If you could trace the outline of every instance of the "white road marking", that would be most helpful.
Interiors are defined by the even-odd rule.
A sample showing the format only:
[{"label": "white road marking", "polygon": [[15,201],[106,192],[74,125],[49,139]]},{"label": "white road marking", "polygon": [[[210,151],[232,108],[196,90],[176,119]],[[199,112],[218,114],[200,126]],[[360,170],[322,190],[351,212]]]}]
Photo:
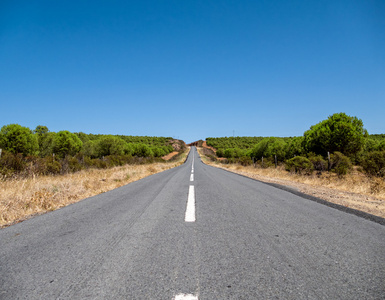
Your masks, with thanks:
[{"label": "white road marking", "polygon": [[192,166],[192,172],[194,169],[194,153],[193,153]]},{"label": "white road marking", "polygon": [[194,181],[194,174],[191,174],[190,177],[190,181]]},{"label": "white road marking", "polygon": [[188,198],[186,210],[185,215],[185,222],[194,222],[196,221],[195,212],[195,193],[194,186],[190,184],[189,189]]},{"label": "white road marking", "polygon": [[174,300],[198,300],[198,296],[197,296],[190,294],[179,294],[175,296]]}]

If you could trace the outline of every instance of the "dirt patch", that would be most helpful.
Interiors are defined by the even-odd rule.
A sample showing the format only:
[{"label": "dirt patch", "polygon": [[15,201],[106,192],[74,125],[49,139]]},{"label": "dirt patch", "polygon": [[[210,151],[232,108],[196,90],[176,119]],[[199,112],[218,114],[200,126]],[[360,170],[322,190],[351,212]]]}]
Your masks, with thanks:
[{"label": "dirt patch", "polygon": [[211,150],[215,152],[213,153],[216,153],[216,149],[211,146],[208,146],[206,142],[207,141],[203,141],[202,147],[209,149],[211,149]]},{"label": "dirt patch", "polygon": [[162,159],[166,160],[167,161],[171,159],[175,156],[179,154],[179,153],[178,151],[174,151],[162,157]]}]

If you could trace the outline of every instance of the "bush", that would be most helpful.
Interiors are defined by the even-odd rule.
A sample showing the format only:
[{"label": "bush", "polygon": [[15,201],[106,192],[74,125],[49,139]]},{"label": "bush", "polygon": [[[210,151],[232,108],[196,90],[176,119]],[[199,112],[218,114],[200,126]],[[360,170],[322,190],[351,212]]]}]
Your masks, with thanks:
[{"label": "bush", "polygon": [[52,159],[50,163],[49,161],[46,165],[46,172],[49,174],[59,174],[61,171],[62,166],[61,165],[58,161],[53,160]]},{"label": "bush", "polygon": [[149,146],[145,144],[139,143],[138,144],[134,144],[134,148],[133,155],[140,157],[152,157],[153,155],[153,154]]},{"label": "bush", "polygon": [[262,161],[262,159],[257,161],[257,164],[261,166],[261,168],[269,168],[274,166],[274,164],[272,160],[273,159],[265,158]]},{"label": "bush", "polygon": [[223,154],[223,157],[228,158],[234,158],[235,156],[235,154],[234,149],[230,148],[229,148],[225,150]]},{"label": "bush", "polygon": [[372,151],[374,152],[367,153],[364,157],[362,162],[362,166],[365,172],[370,175],[375,176],[381,177],[385,177],[385,151]]},{"label": "bush", "polygon": [[156,157],[161,157],[165,155],[166,155],[166,151],[161,147],[158,147],[154,146],[149,148],[151,149],[151,150],[155,158]]},{"label": "bush", "polygon": [[69,171],[71,172],[75,172],[79,171],[84,168],[83,167],[82,165],[77,158],[73,157],[69,159],[68,158],[68,163]]},{"label": "bush", "polygon": [[376,150],[379,151],[385,151],[385,140],[381,142],[378,144],[378,145]]},{"label": "bush", "polygon": [[301,156],[297,156],[293,158],[286,161],[286,170],[292,172],[302,174],[300,173],[305,172],[305,174],[310,174],[312,173],[314,168],[313,164],[308,158]]},{"label": "bush", "polygon": [[313,165],[315,170],[320,171],[326,171],[328,168],[328,164],[326,160],[325,161],[321,155],[315,155],[314,153],[310,153],[308,156],[308,158],[311,162]]},{"label": "bush", "polygon": [[5,170],[7,170],[15,172],[20,172],[24,170],[26,166],[26,163],[21,153],[17,154],[13,154],[7,151],[3,151],[1,157],[0,162],[0,166],[2,170],[2,173],[6,173]]},{"label": "bush", "polygon": [[253,162],[251,158],[247,156],[243,156],[239,158],[238,161],[242,166],[248,166],[253,164]]},{"label": "bush", "polygon": [[219,149],[216,151],[216,155],[219,157],[224,157],[224,153],[223,149]]},{"label": "bush", "polygon": [[341,153],[340,152],[336,152],[330,155],[331,166],[330,167],[332,171],[336,173],[340,176],[345,175],[352,169],[352,164],[349,158]]}]

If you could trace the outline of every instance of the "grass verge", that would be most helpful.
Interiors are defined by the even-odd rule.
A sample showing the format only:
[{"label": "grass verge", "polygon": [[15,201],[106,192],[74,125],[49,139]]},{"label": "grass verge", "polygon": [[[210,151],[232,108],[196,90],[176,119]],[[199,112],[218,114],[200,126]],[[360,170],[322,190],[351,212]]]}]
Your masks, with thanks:
[{"label": "grass verge", "polygon": [[119,187],[148,176],[183,164],[190,149],[187,149],[186,152],[178,156],[176,160],[171,162],[147,164],[141,165],[128,165],[110,168],[111,169],[89,169],[70,174],[53,176],[34,176],[30,178],[19,178],[4,180],[0,180],[0,189],[1,193],[0,204],[0,228],[6,227],[29,218],[35,215],[44,213],[48,211],[52,211],[78,201]]}]

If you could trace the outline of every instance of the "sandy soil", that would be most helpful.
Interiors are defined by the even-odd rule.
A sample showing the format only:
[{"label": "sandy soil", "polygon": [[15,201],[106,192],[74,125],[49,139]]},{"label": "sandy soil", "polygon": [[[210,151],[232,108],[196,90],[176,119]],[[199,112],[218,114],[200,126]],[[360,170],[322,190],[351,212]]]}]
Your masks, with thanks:
[{"label": "sandy soil", "polygon": [[179,153],[178,151],[174,151],[162,157],[162,159],[163,159],[167,161],[174,157],[175,156]]}]

